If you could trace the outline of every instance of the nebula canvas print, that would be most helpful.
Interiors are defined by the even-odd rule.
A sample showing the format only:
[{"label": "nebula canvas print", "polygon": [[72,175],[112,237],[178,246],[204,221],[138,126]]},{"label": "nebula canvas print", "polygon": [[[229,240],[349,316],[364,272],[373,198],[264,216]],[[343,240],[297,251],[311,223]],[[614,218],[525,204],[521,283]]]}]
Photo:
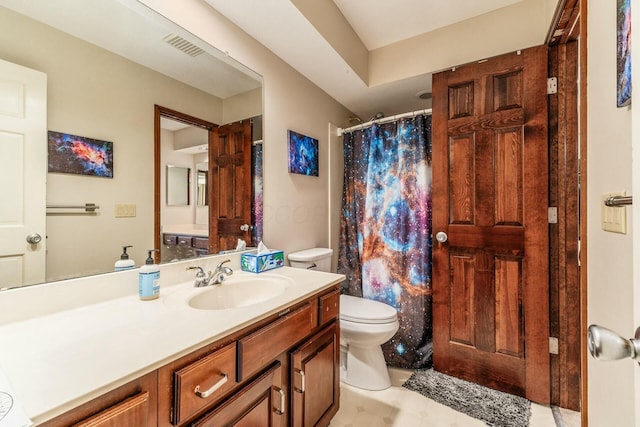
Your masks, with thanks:
[{"label": "nebula canvas print", "polygon": [[109,141],[104,141],[81,136],[74,135],[58,132],[48,131],[48,171],[55,173],[63,173],[85,175],[109,178],[113,178],[113,143]]},{"label": "nebula canvas print", "polygon": [[617,106],[622,107],[630,105],[632,88],[631,83],[631,28],[631,0],[617,0]]},{"label": "nebula canvas print", "polygon": [[314,176],[319,176],[318,155],[318,140],[298,133],[290,130],[288,132],[288,154],[289,172],[292,173]]}]

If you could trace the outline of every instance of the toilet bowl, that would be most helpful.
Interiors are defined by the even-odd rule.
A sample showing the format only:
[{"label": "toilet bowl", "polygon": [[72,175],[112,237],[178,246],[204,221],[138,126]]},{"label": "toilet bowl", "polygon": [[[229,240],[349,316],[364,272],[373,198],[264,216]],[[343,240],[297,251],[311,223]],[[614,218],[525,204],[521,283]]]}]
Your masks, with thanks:
[{"label": "toilet bowl", "polygon": [[381,302],[345,295],[340,295],[341,360],[341,380],[349,385],[368,390],[380,390],[388,388],[391,384],[381,345],[393,337],[399,327],[396,310],[392,307]]},{"label": "toilet bowl", "polygon": [[[341,381],[358,388],[370,390],[380,390],[388,388],[391,384],[381,345],[390,339],[397,332],[399,325],[395,308],[381,302],[352,296],[340,295],[340,328],[341,332],[340,369]],[[297,252],[289,253],[288,259],[292,267],[310,269],[329,272],[331,268],[332,249],[326,248],[313,248]]]}]

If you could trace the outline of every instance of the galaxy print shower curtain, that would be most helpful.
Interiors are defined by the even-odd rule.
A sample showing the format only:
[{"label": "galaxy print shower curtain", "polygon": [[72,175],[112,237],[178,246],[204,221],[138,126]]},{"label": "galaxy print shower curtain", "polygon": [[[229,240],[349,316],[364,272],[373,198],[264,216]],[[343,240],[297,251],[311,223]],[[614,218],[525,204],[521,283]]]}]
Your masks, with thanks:
[{"label": "galaxy print shower curtain", "polygon": [[382,347],[387,363],[393,366],[413,369],[430,367],[432,359],[431,265],[431,116],[419,115],[384,124],[375,124],[369,128],[344,134],[344,152],[345,164],[338,271],[348,277],[343,284],[342,293],[380,301],[397,308],[400,325],[398,333]]},{"label": "galaxy print shower curtain", "polygon": [[253,191],[253,197],[252,216],[254,226],[253,229],[253,245],[257,246],[259,242],[263,240],[263,156],[262,143],[255,143],[252,145]]}]

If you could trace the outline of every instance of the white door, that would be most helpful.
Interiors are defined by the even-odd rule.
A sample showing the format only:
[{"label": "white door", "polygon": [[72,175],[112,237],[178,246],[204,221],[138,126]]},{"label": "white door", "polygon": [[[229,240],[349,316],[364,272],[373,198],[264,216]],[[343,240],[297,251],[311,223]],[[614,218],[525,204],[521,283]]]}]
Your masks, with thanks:
[{"label": "white door", "polygon": [[[47,120],[47,79],[44,73],[0,60],[0,289],[4,288],[44,282],[45,278],[46,237],[45,232],[46,222]],[[37,243],[28,243],[27,238],[35,242],[39,235],[41,240]]]}]

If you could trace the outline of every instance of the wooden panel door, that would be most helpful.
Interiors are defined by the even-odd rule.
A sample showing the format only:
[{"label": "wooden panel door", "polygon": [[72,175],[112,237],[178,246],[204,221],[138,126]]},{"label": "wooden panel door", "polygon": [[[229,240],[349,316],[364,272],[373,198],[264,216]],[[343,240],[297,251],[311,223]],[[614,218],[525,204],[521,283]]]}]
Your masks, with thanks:
[{"label": "wooden panel door", "polygon": [[547,50],[542,46],[481,61],[436,74],[433,79],[433,237],[449,237],[443,242],[434,240],[433,258],[434,326],[434,369],[480,384],[522,396],[541,403],[548,403],[550,395],[548,337],[549,333],[548,236],[547,212],[548,194],[547,103],[546,88]]},{"label": "wooden panel door", "polygon": [[235,249],[238,239],[244,239],[250,246],[251,240],[252,218],[251,213],[252,193],[251,134],[251,120],[244,120],[240,122],[220,127],[214,133],[209,156],[211,188],[209,198],[212,202],[210,206],[210,239],[210,253],[216,253],[221,250]]},{"label": "wooden panel door", "polygon": [[[43,73],[5,61],[0,60],[0,181],[7,184],[0,189],[0,288],[20,286],[45,282],[46,246],[46,220],[45,216],[47,159],[47,76]],[[31,244],[27,242],[27,236],[37,234],[41,238],[40,242]]]}]

